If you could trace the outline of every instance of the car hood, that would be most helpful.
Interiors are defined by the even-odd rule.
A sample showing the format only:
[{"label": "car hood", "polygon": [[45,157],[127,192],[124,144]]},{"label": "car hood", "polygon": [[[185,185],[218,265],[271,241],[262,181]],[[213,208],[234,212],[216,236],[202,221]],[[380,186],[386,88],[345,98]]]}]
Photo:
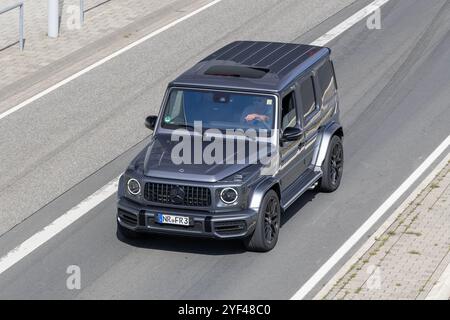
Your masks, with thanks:
[{"label": "car hood", "polygon": [[[143,172],[145,176],[160,178],[206,182],[216,182],[232,175],[245,168],[249,165],[246,160],[246,164],[188,164],[175,164],[172,160],[171,156],[173,147],[180,142],[171,140],[170,135],[160,135],[155,135],[145,151],[145,157],[143,163]],[[202,142],[202,151],[206,145],[211,142]],[[191,147],[191,152],[193,152],[193,143]]]}]

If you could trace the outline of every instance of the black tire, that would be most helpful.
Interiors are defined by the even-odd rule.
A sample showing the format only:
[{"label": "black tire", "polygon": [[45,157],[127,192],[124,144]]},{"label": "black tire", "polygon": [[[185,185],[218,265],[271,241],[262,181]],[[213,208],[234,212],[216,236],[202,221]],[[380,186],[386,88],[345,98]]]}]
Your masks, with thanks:
[{"label": "black tire", "polygon": [[278,194],[273,190],[269,190],[265,195],[262,201],[259,211],[255,230],[253,234],[244,240],[244,244],[247,250],[259,252],[267,252],[274,248],[277,242],[280,228],[280,215],[281,211]]},{"label": "black tire", "polygon": [[118,221],[117,223],[117,234],[127,239],[136,239],[140,237],[141,235],[141,234],[137,232],[122,226]]},{"label": "black tire", "polygon": [[323,175],[320,182],[320,190],[324,192],[332,192],[336,190],[339,186],[341,181],[343,171],[344,157],[342,139],[338,136],[334,135],[332,138],[324,161],[322,165]]}]

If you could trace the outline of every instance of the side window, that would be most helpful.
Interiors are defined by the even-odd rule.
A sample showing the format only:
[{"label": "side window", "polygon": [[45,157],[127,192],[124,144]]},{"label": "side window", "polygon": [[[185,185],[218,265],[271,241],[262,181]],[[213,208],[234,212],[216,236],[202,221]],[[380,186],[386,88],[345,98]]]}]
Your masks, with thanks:
[{"label": "side window", "polygon": [[306,117],[312,113],[316,108],[316,100],[315,96],[313,79],[314,78],[310,77],[309,78],[302,82],[301,86],[300,87],[300,95],[303,103],[303,107],[304,117]]},{"label": "side window", "polygon": [[282,99],[281,129],[283,130],[288,127],[293,127],[296,125],[297,121],[296,107],[294,95],[294,91],[292,91]]},{"label": "side window", "polygon": [[169,100],[168,109],[166,113],[174,122],[184,122],[184,112],[183,91],[179,90],[173,90],[170,94]]},{"label": "side window", "polygon": [[332,98],[335,93],[336,89],[335,86],[335,82],[333,74],[333,69],[331,64],[330,61],[326,61],[318,70],[317,75],[318,81],[321,88],[322,94],[322,102],[328,101],[328,100]]}]

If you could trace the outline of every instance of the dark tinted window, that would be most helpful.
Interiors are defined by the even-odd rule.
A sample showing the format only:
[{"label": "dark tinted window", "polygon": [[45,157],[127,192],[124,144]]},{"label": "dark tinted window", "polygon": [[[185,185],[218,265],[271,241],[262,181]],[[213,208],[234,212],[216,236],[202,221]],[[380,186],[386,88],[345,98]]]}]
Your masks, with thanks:
[{"label": "dark tinted window", "polygon": [[223,66],[213,66],[208,69],[205,73],[206,75],[221,76],[243,77],[246,78],[253,78],[257,79],[261,78],[269,72],[269,69],[259,68],[247,67],[233,66],[229,66],[225,65]]},{"label": "dark tinted window", "polygon": [[293,127],[295,126],[297,122],[296,109],[295,103],[294,92],[292,92],[283,98],[282,103],[281,127],[283,130],[288,127]]},{"label": "dark tinted window", "polygon": [[322,94],[322,102],[327,101],[332,98],[335,93],[336,88],[335,87],[335,83],[333,74],[333,70],[330,61],[328,61],[320,67],[317,73],[319,84],[321,88]]},{"label": "dark tinted window", "polygon": [[300,93],[303,104],[304,117],[308,116],[310,114],[315,110],[316,106],[316,102],[314,90],[313,78],[309,76],[309,78],[302,82],[301,86],[300,87]]},{"label": "dark tinted window", "polygon": [[195,121],[201,121],[203,128],[228,129],[269,128],[273,128],[274,121],[275,97],[267,95],[245,94],[231,92],[212,90],[176,89],[172,89],[163,114],[162,121],[162,128],[175,129],[195,126]]}]

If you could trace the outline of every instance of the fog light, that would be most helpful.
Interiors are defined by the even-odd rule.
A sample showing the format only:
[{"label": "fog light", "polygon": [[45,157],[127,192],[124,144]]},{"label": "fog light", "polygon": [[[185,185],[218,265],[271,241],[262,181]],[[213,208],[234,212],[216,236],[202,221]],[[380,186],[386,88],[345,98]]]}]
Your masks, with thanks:
[{"label": "fog light", "polygon": [[141,186],[140,184],[136,179],[132,178],[128,180],[127,185],[128,192],[133,195],[136,195],[140,194],[141,190]]},{"label": "fog light", "polygon": [[224,188],[220,193],[220,197],[222,201],[226,204],[231,204],[237,201],[238,197],[238,192],[233,188]]}]

